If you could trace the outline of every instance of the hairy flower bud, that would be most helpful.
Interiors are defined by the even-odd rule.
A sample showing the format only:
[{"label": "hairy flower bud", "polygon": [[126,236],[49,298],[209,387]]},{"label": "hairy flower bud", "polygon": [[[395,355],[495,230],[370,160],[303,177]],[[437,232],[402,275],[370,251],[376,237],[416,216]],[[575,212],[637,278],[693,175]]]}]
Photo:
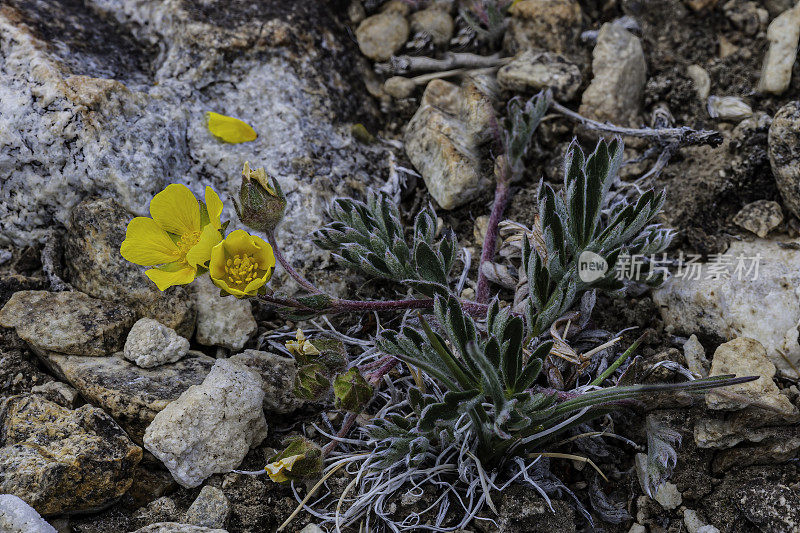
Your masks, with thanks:
[{"label": "hairy flower bud", "polygon": [[297,480],[316,476],[322,471],[323,463],[321,449],[311,441],[302,437],[295,437],[286,441],[286,448],[269,459],[269,463],[265,468],[273,481],[280,482],[288,480]]},{"label": "hairy flower bud", "polygon": [[300,367],[297,372],[294,383],[294,393],[298,398],[315,401],[320,399],[330,389],[330,381],[325,374],[326,370],[324,366],[316,363],[312,363]]},{"label": "hairy flower bud", "polygon": [[334,382],[333,386],[335,398],[335,408],[353,412],[360,412],[373,396],[373,388],[355,368],[351,368],[348,372],[338,375],[334,378]]},{"label": "hairy flower bud", "polygon": [[255,230],[267,233],[273,231],[283,217],[286,206],[286,200],[276,179],[268,176],[263,168],[251,170],[248,162],[245,162],[242,174],[242,181],[239,194],[239,202],[237,206],[237,212],[241,221],[249,227]]}]

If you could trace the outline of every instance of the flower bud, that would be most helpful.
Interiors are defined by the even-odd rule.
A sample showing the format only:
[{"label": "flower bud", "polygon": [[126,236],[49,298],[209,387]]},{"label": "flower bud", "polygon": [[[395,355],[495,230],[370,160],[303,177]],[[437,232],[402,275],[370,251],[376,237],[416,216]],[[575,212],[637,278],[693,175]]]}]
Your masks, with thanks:
[{"label": "flower bud", "polygon": [[311,441],[302,437],[295,437],[285,441],[287,445],[285,449],[269,459],[269,464],[264,468],[270,474],[270,478],[277,482],[315,477],[322,471],[323,463],[321,449]]},{"label": "flower bud", "polygon": [[242,174],[242,181],[239,194],[239,202],[237,206],[237,212],[241,221],[249,227],[255,230],[267,233],[273,231],[283,217],[286,205],[286,200],[276,179],[268,176],[263,168],[251,170],[248,162],[245,162]]},{"label": "flower bud", "polygon": [[325,368],[322,364],[312,363],[300,367],[297,372],[294,382],[294,394],[299,398],[314,401],[318,400],[327,393],[330,387],[330,381],[325,374]]},{"label": "flower bud", "polygon": [[373,396],[373,388],[355,368],[351,368],[348,372],[338,375],[334,378],[334,382],[333,386],[335,398],[335,408],[358,413],[363,409]]}]

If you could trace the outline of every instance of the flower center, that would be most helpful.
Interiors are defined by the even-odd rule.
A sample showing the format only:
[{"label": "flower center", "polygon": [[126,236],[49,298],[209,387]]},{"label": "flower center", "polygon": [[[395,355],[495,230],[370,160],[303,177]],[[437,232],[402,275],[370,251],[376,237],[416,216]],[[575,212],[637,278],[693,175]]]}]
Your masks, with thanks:
[{"label": "flower center", "polygon": [[180,257],[184,259],[191,248],[195,246],[199,242],[201,235],[202,231],[195,231],[193,232],[185,233],[177,243],[179,250]]},{"label": "flower center", "polygon": [[257,277],[259,265],[252,256],[245,254],[237,254],[231,258],[227,259],[225,269],[229,280],[236,285],[246,285]]}]

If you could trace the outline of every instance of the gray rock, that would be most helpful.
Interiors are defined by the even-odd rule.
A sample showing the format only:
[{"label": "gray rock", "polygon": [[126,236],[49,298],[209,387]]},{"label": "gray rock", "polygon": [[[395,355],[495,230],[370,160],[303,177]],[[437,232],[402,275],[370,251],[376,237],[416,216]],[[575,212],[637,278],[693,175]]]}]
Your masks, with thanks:
[{"label": "gray rock", "polygon": [[125,237],[126,227],[132,216],[115,199],[108,198],[81,202],[72,209],[70,220],[70,228],[66,236],[64,253],[68,280],[77,289],[95,298],[124,303],[134,311],[138,318],[146,317],[155,319],[178,332],[188,338],[193,334],[196,314],[190,292],[184,287],[177,286],[162,292],[143,274],[143,268],[126,261],[120,254],[120,246]]},{"label": "gray rock", "polygon": [[[89,0],[72,4],[60,2],[13,2],[0,12],[0,58],[5,72],[0,83],[0,114],[3,118],[0,164],[0,246],[42,240],[53,225],[69,225],[71,207],[89,196],[113,197],[128,211],[145,214],[151,197],[171,182],[185,182],[199,197],[208,184],[219,193],[226,206],[223,216],[239,226],[232,204],[244,160],[279,177],[289,205],[279,235],[288,260],[314,276],[328,263],[329,253],[318,250],[305,236],[326,221],[325,209],[332,197],[357,193],[366,185],[375,185],[387,163],[385,148],[355,144],[349,131],[349,122],[363,122],[378,112],[358,73],[362,66],[357,49],[327,2],[254,4],[246,2],[175,0]],[[231,146],[217,139],[206,129],[204,112],[213,111],[245,119],[260,135],[255,141]],[[154,317],[182,333],[186,332],[159,317]]]},{"label": "gray rock", "polygon": [[262,379],[262,386],[264,393],[263,407],[265,412],[270,413],[284,414],[292,412],[303,405],[303,401],[296,398],[293,392],[295,375],[297,371],[297,365],[294,359],[256,350],[245,350],[244,352],[232,356],[227,360],[241,364],[260,375]]},{"label": "gray rock", "polygon": [[149,502],[144,507],[138,508],[133,517],[136,523],[157,523],[178,521],[181,517],[182,513],[174,499],[168,496],[162,496]]},{"label": "gray rock", "polygon": [[[766,350],[769,360],[786,376],[797,377],[792,367],[800,366],[800,348],[797,325],[800,320],[800,295],[795,291],[800,284],[800,271],[794,266],[800,264],[800,251],[783,247],[775,242],[756,240],[752,242],[733,242],[727,252],[719,257],[715,268],[704,262],[693,272],[685,265],[682,277],[675,276],[654,292],[653,297],[665,322],[674,332],[689,335],[695,333],[718,339],[729,340],[741,336],[752,338],[760,342]],[[786,363],[784,356],[792,363]]]},{"label": "gray rock", "polygon": [[430,194],[442,209],[453,209],[470,201],[491,185],[490,170],[482,164],[481,150],[489,140],[491,120],[494,114],[490,97],[480,90],[476,82],[468,80],[460,87],[442,80],[432,80],[426,88],[419,108],[410,121],[405,132],[405,146],[407,155],[422,176]]},{"label": "gray rock", "polygon": [[[786,396],[780,394],[780,390],[773,381],[776,370],[775,365],[770,361],[762,344],[755,340],[745,337],[740,337],[719,346],[713,355],[710,377],[731,374],[741,377],[746,376],[759,376],[759,379],[746,383],[725,387],[724,392],[710,391],[706,396],[706,405],[713,410],[736,410],[750,406],[747,400],[757,401],[770,407],[781,414],[788,416],[797,415],[797,409]],[[733,398],[723,393],[732,393],[745,399]]]},{"label": "gray rock", "polygon": [[201,385],[192,386],[177,399],[156,415],[144,436],[144,447],[163,462],[178,483],[186,487],[195,487],[212,474],[230,471],[238,466],[251,447],[256,447],[267,435],[267,426],[262,408],[264,395],[260,377],[255,373],[230,360],[219,359]]},{"label": "gray rock", "polygon": [[154,523],[136,530],[130,533],[228,533],[227,530],[221,529],[215,529],[199,526],[174,522],[162,522],[158,523]]},{"label": "gray rock", "polygon": [[10,494],[0,494],[0,531],[7,533],[57,533],[55,528],[46,521],[30,506],[17,496]]},{"label": "gray rock", "polygon": [[201,491],[186,513],[184,521],[189,524],[211,528],[224,528],[231,511],[229,501],[221,489],[207,485]]},{"label": "gray rock", "polygon": [[309,524],[303,528],[300,532],[301,533],[324,533],[324,530],[317,525],[315,524]]},{"label": "gray rock", "polygon": [[576,531],[574,510],[568,503],[558,500],[551,500],[550,505],[535,492],[533,488],[520,485],[513,485],[500,494],[499,514],[496,519],[499,530],[508,533],[542,533],[555,532],[572,533]]},{"label": "gray rock", "polygon": [[532,50],[526,50],[516,57],[512,61],[500,68],[497,75],[497,81],[501,88],[514,92],[523,92],[551,88],[556,99],[564,101],[571,100],[575,95],[581,83],[582,79],[578,66],[559,54]]},{"label": "gray rock", "polygon": [[56,351],[62,353],[89,356],[105,356],[121,349],[128,332],[134,323],[134,313],[125,306],[92,298],[82,293],[74,292],[21,291],[14,294],[0,311],[0,326],[15,328],[18,335],[33,348]]},{"label": "gray rock", "polygon": [[541,49],[562,54],[572,54],[578,47],[578,40],[583,24],[583,13],[578,2],[574,0],[523,0],[514,3],[508,11],[511,16],[508,20],[508,24],[504,39],[504,48],[512,53],[516,53],[526,49]]},{"label": "gray rock", "polygon": [[643,91],[646,80],[646,63],[640,39],[620,25],[606,22],[599,31],[598,40],[593,52],[592,72],[594,76],[589,86],[583,93],[580,114],[599,121],[606,121],[625,126],[635,126],[640,109]]},{"label": "gray rock", "polygon": [[171,402],[175,400],[191,386],[202,383],[214,364],[215,359],[193,351],[176,363],[162,365],[154,369],[143,369],[125,360],[120,353],[105,358],[69,356],[49,352],[39,352],[40,358],[56,375],[76,388],[84,398],[108,412],[128,433],[133,441],[141,445],[145,430],[157,414]]},{"label": "gray rock", "polygon": [[717,96],[713,95],[708,97],[707,104],[707,109],[710,117],[737,122],[745,119],[753,115],[753,111],[750,105],[745,102],[742,98],[734,96]]},{"label": "gray rock", "polygon": [[752,465],[774,465],[795,459],[800,449],[800,433],[795,426],[786,426],[765,431],[760,435],[753,436],[763,436],[762,441],[756,441],[752,444],[744,445],[718,451],[714,456],[711,466],[712,473],[717,475],[735,469],[740,469]]},{"label": "gray rock", "polygon": [[188,340],[178,335],[174,330],[163,325],[157,321],[149,318],[142,318],[136,322],[129,333],[124,346],[123,355],[128,360],[143,368],[150,368],[178,361],[188,353],[190,345]]},{"label": "gray rock", "polygon": [[[698,447],[725,450],[743,443],[749,444],[743,451],[751,453],[751,458],[757,453],[763,456],[765,452],[776,461],[774,456],[778,450],[771,448],[774,444],[780,442],[786,451],[793,452],[800,448],[800,432],[793,427],[775,426],[760,427],[766,423],[783,421],[760,409],[753,408],[721,418],[704,417],[697,419],[694,430],[694,439]],[[792,457],[791,452],[783,460]],[[758,464],[757,460],[748,464]],[[786,417],[787,420],[798,420]]]},{"label": "gray rock", "polygon": [[30,503],[41,515],[97,510],[125,493],[131,487],[133,470],[142,458],[142,449],[134,445],[122,429],[103,411],[88,404],[74,410],[67,409],[36,395],[9,396],[0,406],[0,493],[13,494]]},{"label": "gray rock", "polygon": [[758,87],[758,91],[766,93],[781,94],[787,90],[791,81],[792,69],[796,59],[798,44],[800,37],[800,7],[796,6],[782,13],[771,22],[767,30],[767,38],[770,44],[764,61]]},{"label": "gray rock", "polygon": [[800,217],[800,101],[792,101],[781,107],[775,115],[769,130],[768,140],[770,163],[779,190],[786,206],[795,216]]},{"label": "gray rock", "polygon": [[198,343],[209,346],[219,346],[234,350],[240,350],[244,345],[257,330],[257,324],[253,316],[250,302],[246,299],[240,299],[230,296],[220,297],[220,289],[215,286],[207,276],[202,276],[193,283],[196,306],[198,311],[196,339]]},{"label": "gray rock", "polygon": [[682,496],[676,485],[670,482],[666,482],[661,485],[655,495],[654,499],[666,510],[672,510],[678,508],[682,503]]},{"label": "gray rock", "polygon": [[735,504],[744,514],[748,520],[757,526],[761,531],[773,533],[793,533],[800,530],[800,499],[795,488],[784,484],[774,483],[763,479],[759,479],[740,490]]},{"label": "gray rock", "polygon": [[778,202],[766,200],[758,200],[743,206],[733,219],[733,222],[739,226],[757,235],[761,238],[765,238],[770,231],[778,226],[783,220],[783,215],[781,207]]},{"label": "gray rock", "polygon": [[410,27],[413,34],[421,33],[430,36],[432,43],[436,46],[444,46],[448,44],[453,35],[455,24],[453,19],[447,11],[434,6],[429,8],[417,11],[412,14],[410,18]]},{"label": "gray rock", "polygon": [[398,13],[392,11],[381,13],[368,17],[361,22],[355,32],[359,47],[362,53],[369,58],[376,61],[386,61],[404,45],[409,35],[409,26],[405,17]]},{"label": "gray rock", "polygon": [[34,386],[31,390],[31,393],[38,394],[64,407],[71,409],[75,407],[78,399],[78,391],[73,387],[65,383],[58,381],[52,381],[41,385]]},{"label": "gray rock", "polygon": [[684,358],[688,369],[698,377],[707,377],[710,369],[710,363],[706,356],[704,348],[695,335],[692,335],[683,345]]}]

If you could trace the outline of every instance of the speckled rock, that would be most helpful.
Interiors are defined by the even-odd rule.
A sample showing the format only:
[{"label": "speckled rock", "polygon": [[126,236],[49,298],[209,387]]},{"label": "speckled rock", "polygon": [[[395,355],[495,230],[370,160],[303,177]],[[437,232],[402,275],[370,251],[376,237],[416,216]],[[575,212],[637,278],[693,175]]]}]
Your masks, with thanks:
[{"label": "speckled rock", "polygon": [[78,390],[64,382],[57,381],[50,381],[50,382],[32,387],[30,392],[40,395],[57,404],[70,409],[74,408],[78,401],[79,395]]},{"label": "speckled rock", "polygon": [[646,63],[640,39],[620,25],[606,22],[599,31],[598,40],[593,52],[592,72],[594,76],[589,86],[583,93],[580,114],[602,122],[606,121],[625,126],[636,126],[646,79]]},{"label": "speckled rock", "polygon": [[244,352],[231,356],[229,360],[243,365],[261,375],[264,394],[263,408],[265,412],[270,413],[285,414],[293,411],[302,406],[304,402],[293,395],[294,381],[297,370],[297,365],[294,359],[280,356],[267,352],[255,350],[245,350]]},{"label": "speckled rock", "polygon": [[461,87],[439,79],[428,82],[419,107],[409,123],[405,133],[405,147],[407,155],[422,176],[432,197],[444,209],[453,209],[468,202],[491,185],[491,169],[485,165],[481,152],[490,139],[493,113],[491,97],[481,90],[476,82],[468,79]]},{"label": "speckled rock", "polygon": [[142,273],[144,269],[125,260],[120,253],[120,246],[125,237],[125,230],[132,216],[113,198],[83,201],[71,210],[70,229],[67,233],[64,251],[68,281],[77,289],[95,298],[124,303],[134,311],[138,318],[146,317],[155,319],[178,332],[183,336],[189,338],[194,330],[196,314],[190,293],[185,287],[177,286],[162,292]]},{"label": "speckled rock", "polygon": [[11,494],[2,494],[0,497],[0,531],[7,533],[57,533],[55,528],[46,521],[31,507],[20,498]]},{"label": "speckled rock", "polygon": [[194,295],[198,312],[196,339],[198,343],[209,346],[219,346],[234,350],[240,350],[257,330],[257,324],[253,316],[250,302],[246,299],[240,299],[230,296],[220,297],[220,289],[215,286],[206,275],[193,282]]},{"label": "speckled rock", "polygon": [[221,489],[208,485],[203,488],[198,496],[187,511],[183,521],[189,524],[211,528],[224,528],[231,511],[229,501]]},{"label": "speckled rock", "polygon": [[[792,367],[800,366],[800,348],[797,325],[800,320],[800,272],[796,267],[800,262],[800,251],[770,241],[756,240],[751,242],[733,242],[728,250],[712,265],[703,262],[696,271],[689,272],[689,266],[684,267],[684,275],[673,277],[653,293],[653,298],[667,326],[676,333],[690,335],[695,333],[718,339],[729,340],[739,337],[748,337],[759,341],[766,350],[767,356],[779,371],[790,377],[797,377]],[[786,363],[784,356],[792,363]]]},{"label": "speckled rock", "polygon": [[500,494],[499,515],[496,519],[500,531],[507,533],[544,533],[555,532],[572,533],[576,531],[574,510],[568,503],[558,500],[551,500],[550,505],[529,487],[520,485],[513,485]]},{"label": "speckled rock", "polygon": [[133,469],[142,458],[142,449],[134,445],[120,427],[103,411],[87,404],[75,410],[66,409],[37,395],[19,395],[7,398],[0,406],[0,493],[14,494],[29,503],[41,514],[86,511],[98,509],[125,493],[131,485]]},{"label": "speckled rock", "polygon": [[455,26],[453,19],[446,10],[436,7],[431,7],[413,13],[410,18],[410,27],[413,34],[421,33],[430,36],[432,43],[437,46],[443,46],[447,45],[452,37]]},{"label": "speckled rock", "polygon": [[577,92],[582,80],[581,74],[578,66],[559,54],[532,50],[526,50],[516,57],[510,62],[499,69],[497,76],[497,80],[500,87],[511,92],[530,92],[546,88],[551,88],[556,99],[563,101],[571,100]]},{"label": "speckled rock", "polygon": [[409,35],[409,26],[406,18],[402,15],[393,11],[381,13],[368,17],[361,22],[355,32],[359,47],[362,53],[369,58],[376,61],[386,61],[404,45]]},{"label": "speckled rock", "polygon": [[670,482],[667,482],[661,485],[655,495],[655,499],[665,510],[673,510],[680,506],[682,502],[682,496],[676,485]]},{"label": "speckled rock", "polygon": [[583,25],[583,14],[579,3],[575,0],[522,0],[513,4],[509,10],[510,16],[504,40],[504,48],[513,54],[523,50],[535,48],[568,55],[578,47],[578,41]]},{"label": "speckled rock", "polygon": [[48,352],[39,352],[39,356],[49,369],[73,386],[89,401],[107,411],[129,434],[137,444],[141,444],[145,429],[152,421],[156,414],[177,398],[191,386],[202,383],[216,360],[197,352],[191,352],[178,362],[159,366],[153,369],[144,369],[124,359],[120,353],[104,358],[69,356]]},{"label": "speckled rock", "polygon": [[[775,366],[767,357],[765,348],[757,341],[743,336],[723,344],[718,347],[713,356],[710,377],[731,374],[738,376],[760,376],[757,380],[724,388],[725,392],[734,393],[745,398],[761,402],[786,415],[792,415],[797,414],[797,410],[786,396],[781,395],[777,386],[772,380],[776,371]],[[714,390],[706,394],[706,405],[713,410],[723,410],[740,409],[748,406],[737,399],[722,395]]]},{"label": "speckled rock", "polygon": [[800,101],[792,101],[781,107],[775,115],[769,130],[768,138],[770,163],[779,190],[786,206],[795,216],[800,217]]},{"label": "speckled rock", "polygon": [[15,328],[18,335],[32,347],[40,349],[56,351],[62,353],[89,356],[104,356],[121,349],[127,335],[135,320],[133,312],[123,305],[92,298],[82,293],[74,292],[21,291],[14,294],[0,311],[0,326]]},{"label": "speckled rock", "polygon": [[742,511],[749,521],[756,525],[761,531],[773,533],[793,533],[800,530],[800,497],[794,487],[783,484],[778,484],[759,479],[750,483],[739,491],[736,506]]},{"label": "speckled rock", "polygon": [[[325,220],[325,208],[332,197],[358,193],[365,185],[380,184],[388,161],[385,148],[363,146],[352,139],[349,126],[378,114],[361,78],[362,60],[352,39],[328,2],[307,1],[258,3],[221,0],[90,0],[78,2],[10,0],[3,3],[0,13],[0,59],[4,74],[0,83],[0,183],[0,245],[41,240],[53,225],[69,225],[71,207],[91,196],[112,197],[131,212],[145,214],[149,199],[171,181],[185,183],[199,196],[207,185],[213,186],[225,203],[224,217],[238,224],[231,200],[238,188],[242,163],[248,161],[279,177],[289,205],[279,236],[288,259],[314,277],[330,257],[304,237]],[[260,136],[251,142],[231,146],[215,138],[205,127],[206,110],[244,118]]]},{"label": "speckled rock", "polygon": [[267,436],[267,426],[262,408],[264,393],[259,375],[234,362],[220,358],[215,364],[202,384],[192,386],[160,412],[156,416],[144,434],[144,446],[167,467],[177,482],[186,487],[195,487],[212,474],[230,471],[238,466],[251,447],[257,446]]},{"label": "speckled rock", "polygon": [[776,17],[769,25],[767,32],[767,38],[770,44],[764,61],[758,85],[758,91],[766,93],[781,94],[787,90],[791,82],[792,70],[797,54],[798,42],[800,38],[800,6],[797,5]]},{"label": "speckled rock", "polygon": [[739,226],[757,235],[761,238],[765,238],[770,231],[778,226],[783,220],[783,215],[781,207],[778,202],[766,200],[758,200],[743,206],[733,219],[733,222]]},{"label": "speckled rock", "polygon": [[215,529],[199,526],[174,522],[162,522],[158,523],[154,523],[136,530],[130,533],[228,533],[227,530],[221,529]]},{"label": "speckled rock", "polygon": [[148,318],[142,318],[136,322],[129,333],[124,346],[123,355],[126,359],[133,362],[143,368],[152,368],[163,364],[176,362],[188,353],[190,345],[188,340],[180,336],[172,329],[167,327],[155,320]]}]

